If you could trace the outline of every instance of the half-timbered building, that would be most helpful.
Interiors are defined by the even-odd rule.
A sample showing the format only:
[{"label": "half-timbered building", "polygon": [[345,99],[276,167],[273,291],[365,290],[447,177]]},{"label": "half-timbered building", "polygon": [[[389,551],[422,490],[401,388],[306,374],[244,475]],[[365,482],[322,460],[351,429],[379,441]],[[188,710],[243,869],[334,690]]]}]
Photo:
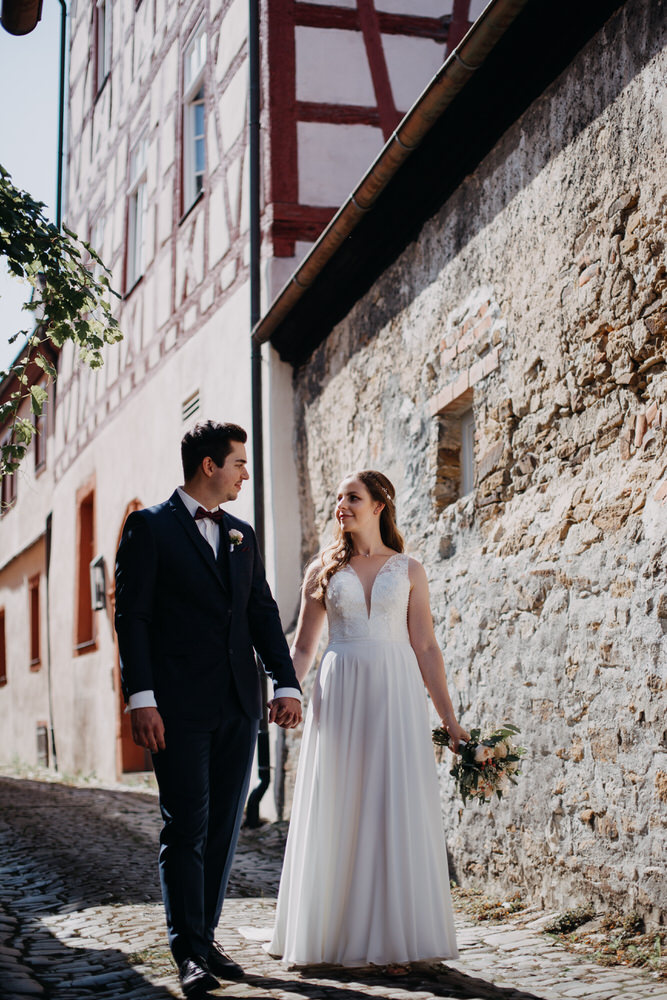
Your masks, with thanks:
[{"label": "half-timbered building", "polygon": [[[143,753],[132,744],[119,690],[119,667],[113,627],[113,564],[127,512],[163,500],[180,480],[179,440],[197,418],[230,419],[252,428],[252,385],[264,404],[266,472],[266,560],[286,628],[294,616],[298,598],[300,536],[297,473],[291,437],[291,369],[267,346],[258,361],[264,384],[252,383],[250,278],[256,266],[261,300],[267,305],[312,245],[445,58],[483,8],[484,0],[264,0],[260,4],[237,0],[72,0],[69,11],[68,127],[65,214],[68,225],[91,242],[111,269],[123,342],[107,350],[103,369],[95,373],[81,364],[69,346],[61,352],[45,430],[36,439],[35,459],[4,481],[0,529],[0,758],[57,763],[62,770],[111,777],[146,767]],[[253,197],[248,94],[254,87],[260,95],[260,183]],[[239,501],[234,513],[253,519],[252,492]],[[251,218],[257,218],[262,244],[251,239]],[[248,65],[256,41],[260,59]]]}]

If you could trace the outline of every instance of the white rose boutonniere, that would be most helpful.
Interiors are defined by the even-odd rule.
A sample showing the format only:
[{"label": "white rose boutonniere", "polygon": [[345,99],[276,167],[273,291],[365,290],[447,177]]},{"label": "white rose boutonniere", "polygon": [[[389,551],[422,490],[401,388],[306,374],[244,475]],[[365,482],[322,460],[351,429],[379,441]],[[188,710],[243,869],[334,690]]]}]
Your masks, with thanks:
[{"label": "white rose boutonniere", "polygon": [[243,540],[243,533],[236,529],[231,529],[228,534],[230,542],[230,552],[232,552],[236,546],[240,546]]}]

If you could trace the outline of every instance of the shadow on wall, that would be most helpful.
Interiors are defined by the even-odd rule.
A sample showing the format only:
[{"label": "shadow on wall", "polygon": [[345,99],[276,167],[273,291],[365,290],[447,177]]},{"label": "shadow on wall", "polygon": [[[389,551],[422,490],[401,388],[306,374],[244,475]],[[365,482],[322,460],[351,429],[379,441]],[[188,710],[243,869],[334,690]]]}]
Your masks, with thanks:
[{"label": "shadow on wall", "polygon": [[[464,89],[465,100],[455,101],[404,165],[335,258],[323,271],[323,280],[297,305],[284,325],[289,334],[290,321],[300,325],[304,341],[348,318],[338,350],[326,352],[321,346],[299,371],[298,379],[306,395],[321,392],[358,351],[425,289],[537,176],[603,114],[665,45],[665,24],[661,5],[629,0],[582,52],[557,29],[546,38],[541,14],[532,8],[519,38],[504,38]],[[593,151],[608,170],[611,166],[615,141],[623,142],[627,124],[610,138],[607,152]],[[395,263],[410,242],[418,240],[419,267],[411,259],[404,265]],[[381,296],[369,293],[370,286],[393,264],[396,279],[383,284]],[[469,287],[484,280],[484,259],[468,262],[480,272],[467,274]],[[426,221],[437,216],[437,229],[427,238],[420,234]],[[627,152],[637,157],[637,145],[626,138]],[[558,14],[559,26],[569,22],[565,10]]]}]

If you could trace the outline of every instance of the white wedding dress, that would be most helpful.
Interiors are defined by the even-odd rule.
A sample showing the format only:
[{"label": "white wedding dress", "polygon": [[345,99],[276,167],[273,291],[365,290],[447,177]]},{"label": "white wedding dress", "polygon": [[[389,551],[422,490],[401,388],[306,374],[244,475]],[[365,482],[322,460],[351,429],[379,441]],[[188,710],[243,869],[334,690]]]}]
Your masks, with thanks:
[{"label": "white wedding dress", "polygon": [[305,723],[273,937],[266,950],[290,965],[336,964],[349,967],[457,958],[457,950],[438,786],[424,684],[408,635],[407,614],[409,595],[408,556],[398,554],[389,558],[374,578],[369,615],[362,583],[351,565],[337,572],[329,582],[326,598],[330,640],[319,667]]}]

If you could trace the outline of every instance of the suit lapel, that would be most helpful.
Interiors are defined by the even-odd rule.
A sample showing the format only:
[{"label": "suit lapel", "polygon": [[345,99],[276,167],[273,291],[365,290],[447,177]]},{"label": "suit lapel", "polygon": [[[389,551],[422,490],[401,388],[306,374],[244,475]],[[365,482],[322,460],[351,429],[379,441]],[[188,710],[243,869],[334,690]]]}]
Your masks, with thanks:
[{"label": "suit lapel", "polygon": [[219,563],[224,560],[224,564],[226,571],[226,578],[228,581],[231,594],[233,595],[235,587],[237,563],[234,557],[235,553],[230,550],[230,545],[229,536],[230,526],[227,514],[223,510],[223,519],[220,525],[220,547],[218,557]]},{"label": "suit lapel", "polygon": [[[212,548],[200,532],[193,518],[183,504],[177,492],[174,492],[169,502],[172,511],[199,553],[224,590],[229,591],[225,580],[225,576],[217,562]],[[222,551],[223,543],[223,533],[221,529],[220,549],[219,556]],[[224,521],[219,527],[224,527]]]}]

